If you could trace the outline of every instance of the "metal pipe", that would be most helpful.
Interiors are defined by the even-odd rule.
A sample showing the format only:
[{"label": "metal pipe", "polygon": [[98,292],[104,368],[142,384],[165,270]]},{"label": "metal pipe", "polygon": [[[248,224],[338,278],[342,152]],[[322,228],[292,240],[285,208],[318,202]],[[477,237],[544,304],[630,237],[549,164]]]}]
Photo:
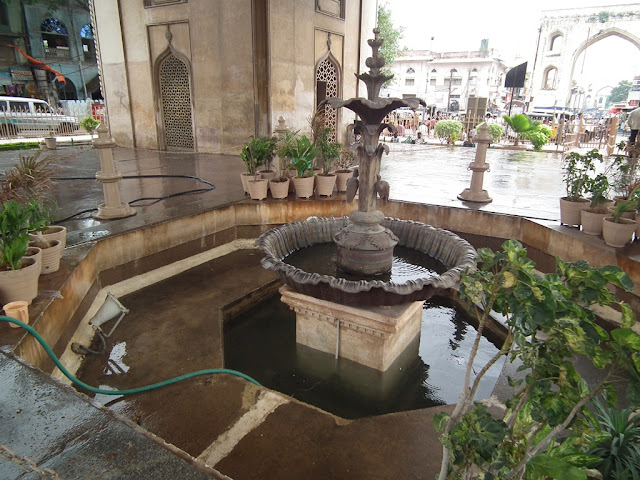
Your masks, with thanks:
[{"label": "metal pipe", "polygon": [[340,326],[341,320],[339,319],[337,319],[337,327],[336,342],[335,359],[338,359],[339,357],[340,336]]}]

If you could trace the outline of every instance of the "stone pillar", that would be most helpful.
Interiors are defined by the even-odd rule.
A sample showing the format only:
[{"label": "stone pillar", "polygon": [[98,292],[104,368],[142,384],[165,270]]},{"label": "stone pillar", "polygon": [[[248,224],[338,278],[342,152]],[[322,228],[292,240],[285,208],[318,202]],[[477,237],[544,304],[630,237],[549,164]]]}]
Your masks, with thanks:
[{"label": "stone pillar", "polygon": [[608,134],[606,148],[606,152],[607,156],[612,155],[615,150],[616,145],[617,133],[619,125],[619,117],[612,117],[610,125],[608,130]]},{"label": "stone pillar", "polygon": [[488,203],[492,201],[486,190],[482,189],[483,183],[484,172],[488,170],[490,166],[486,162],[486,152],[492,138],[489,132],[489,128],[487,123],[482,123],[478,129],[478,134],[473,138],[477,145],[476,150],[476,154],[474,162],[470,163],[468,168],[473,171],[470,188],[466,189],[457,196],[461,200],[482,203]]},{"label": "stone pillar", "polygon": [[105,203],[99,205],[97,214],[93,216],[98,219],[112,219],[128,217],[136,214],[136,211],[126,203],[122,202],[120,198],[119,186],[117,182],[122,179],[122,175],[116,171],[113,156],[113,147],[116,145],[109,135],[107,126],[102,124],[97,128],[98,138],[93,140],[93,147],[99,150],[101,170],[96,173],[96,178],[98,182],[102,183],[105,199]]}]

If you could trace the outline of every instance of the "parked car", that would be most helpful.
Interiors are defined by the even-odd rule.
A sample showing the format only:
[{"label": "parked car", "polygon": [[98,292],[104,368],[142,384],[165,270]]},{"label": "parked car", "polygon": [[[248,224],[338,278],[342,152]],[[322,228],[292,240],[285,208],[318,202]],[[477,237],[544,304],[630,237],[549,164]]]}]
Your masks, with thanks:
[{"label": "parked car", "polygon": [[79,129],[79,121],[74,117],[58,114],[47,102],[38,99],[7,96],[0,96],[0,136],[11,136],[19,134],[69,134]]}]

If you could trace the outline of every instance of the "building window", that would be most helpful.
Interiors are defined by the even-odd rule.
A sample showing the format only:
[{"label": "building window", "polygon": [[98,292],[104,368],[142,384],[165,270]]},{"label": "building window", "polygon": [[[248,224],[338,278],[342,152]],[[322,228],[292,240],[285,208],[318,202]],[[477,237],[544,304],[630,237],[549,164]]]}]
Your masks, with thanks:
[{"label": "building window", "polygon": [[346,0],[316,0],[316,12],[322,13],[326,15],[332,16],[343,19],[345,18],[345,6]]},{"label": "building window", "polygon": [[[316,71],[316,98],[317,104],[328,98],[334,98],[338,97],[339,89],[339,69],[337,64],[331,58],[327,57],[318,64]],[[325,103],[324,108],[324,125],[332,130],[329,136],[329,141],[337,141],[337,110]]]},{"label": "building window", "polygon": [[545,72],[543,78],[543,83],[542,88],[548,90],[556,89],[557,83],[557,76],[558,70],[554,67],[549,67]]},{"label": "building window", "polygon": [[409,78],[405,79],[405,86],[414,86],[414,79],[412,78]]},{"label": "building window", "polygon": [[42,40],[45,52],[45,57],[54,58],[69,59],[70,57],[69,51],[68,32],[67,28],[64,23],[54,18],[47,18],[41,24],[41,30]]},{"label": "building window", "polygon": [[560,50],[562,46],[563,40],[563,36],[560,34],[555,34],[551,37],[549,45],[549,51],[554,53],[558,53]]},{"label": "building window", "polygon": [[144,6],[145,8],[154,7],[177,4],[182,3],[187,3],[187,0],[144,0]]},{"label": "building window", "polygon": [[452,85],[456,86],[462,85],[462,78],[458,77],[459,78],[454,77],[452,80]]},{"label": "building window", "polygon": [[84,58],[85,62],[86,61],[96,60],[95,47],[95,43],[93,35],[93,31],[90,24],[86,24],[81,28],[80,33]]},{"label": "building window", "polygon": [[430,85],[435,86],[436,84],[436,80],[438,79],[434,78],[431,78],[430,81]]},{"label": "building window", "polygon": [[409,74],[415,74],[415,70],[414,69],[410,67],[410,68],[407,69],[406,73]]}]

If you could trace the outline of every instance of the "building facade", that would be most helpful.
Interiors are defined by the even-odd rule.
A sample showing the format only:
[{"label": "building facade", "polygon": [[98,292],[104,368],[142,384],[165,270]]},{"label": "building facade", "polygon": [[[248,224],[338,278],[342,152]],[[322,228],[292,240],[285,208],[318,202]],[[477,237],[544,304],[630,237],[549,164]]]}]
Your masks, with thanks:
[{"label": "building facade", "polygon": [[[355,98],[363,88],[353,74],[364,68],[364,59],[372,53],[366,43],[375,24],[376,2],[372,0],[238,0],[231,2],[220,0],[92,0],[91,5],[98,44],[102,84],[112,137],[121,145],[142,148],[227,153],[237,153],[251,136],[270,134],[278,124],[278,118],[283,115],[289,128],[309,132],[309,120],[318,104],[327,97]],[[354,120],[349,111],[326,111],[326,120],[338,141],[344,138],[347,124]]]},{"label": "building facade", "polygon": [[488,109],[495,111],[504,109],[504,76],[507,69],[503,62],[491,52],[482,50],[463,52],[435,52],[427,50],[409,51],[394,61],[391,67],[394,76],[393,83],[385,89],[384,94],[403,98],[415,96],[423,99],[428,106],[434,107],[438,111],[447,111],[454,112],[466,110],[469,97],[483,97],[488,99]]},{"label": "building facade", "polygon": [[[55,105],[58,100],[71,100],[100,97],[99,83],[97,76],[98,71],[89,10],[71,6],[52,11],[41,5],[28,5],[21,2],[0,3],[0,91],[5,95],[42,98]],[[64,75],[66,82],[58,82],[53,73],[34,67],[34,64],[28,57],[44,63]]]},{"label": "building facade", "polygon": [[603,99],[604,95],[598,96],[599,92],[589,92],[586,85],[578,85],[574,80],[578,58],[587,48],[608,37],[615,36],[630,42],[638,49],[638,55],[633,59],[625,58],[620,61],[635,62],[640,66],[640,3],[633,4],[545,11],[541,21],[539,38],[535,62],[529,63],[530,95],[529,104],[535,108],[552,108],[580,110],[596,101],[598,107],[604,104]]}]

